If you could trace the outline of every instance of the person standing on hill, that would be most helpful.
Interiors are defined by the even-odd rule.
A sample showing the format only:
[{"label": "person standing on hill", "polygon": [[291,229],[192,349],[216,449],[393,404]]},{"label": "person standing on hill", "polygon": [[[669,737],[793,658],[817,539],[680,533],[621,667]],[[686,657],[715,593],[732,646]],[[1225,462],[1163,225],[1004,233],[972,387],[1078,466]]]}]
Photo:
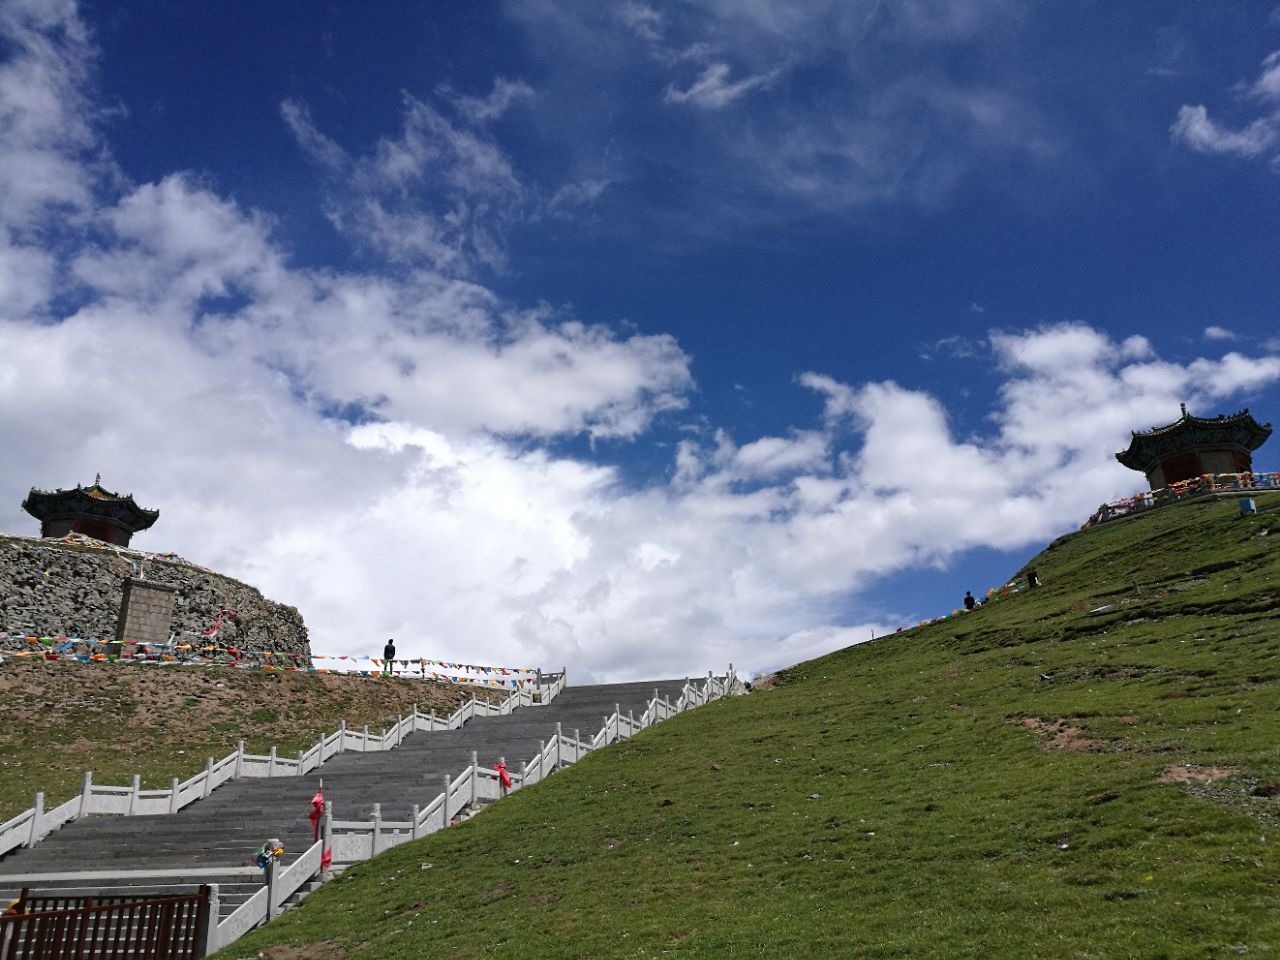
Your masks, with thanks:
[{"label": "person standing on hill", "polygon": [[392,672],[393,661],[396,653],[394,639],[389,639],[384,647],[383,656],[383,673],[391,676]]},{"label": "person standing on hill", "polygon": [[970,591],[966,591],[963,603],[964,602],[965,609],[972,612],[976,606],[976,600]]}]

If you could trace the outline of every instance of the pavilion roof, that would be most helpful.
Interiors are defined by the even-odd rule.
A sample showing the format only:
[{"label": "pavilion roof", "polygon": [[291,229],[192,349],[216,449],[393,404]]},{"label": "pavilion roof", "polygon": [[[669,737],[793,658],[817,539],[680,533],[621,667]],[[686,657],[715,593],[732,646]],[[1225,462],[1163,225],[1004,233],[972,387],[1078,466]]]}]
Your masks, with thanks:
[{"label": "pavilion roof", "polygon": [[91,486],[78,485],[72,489],[49,491],[32,488],[22,504],[24,511],[43,522],[59,519],[87,516],[108,520],[134,532],[150,528],[159,517],[159,511],[142,508],[134,500],[132,494],[121,495],[108,490],[101,485],[99,476]]},{"label": "pavilion roof", "polygon": [[1190,415],[1183,404],[1180,418],[1168,424],[1145,431],[1132,431],[1129,449],[1116,454],[1116,459],[1125,466],[1144,472],[1161,457],[1185,449],[1197,447],[1233,446],[1255,451],[1272,433],[1271,423],[1259,424],[1246,408],[1231,415],[1220,415],[1214,418],[1206,418]]}]

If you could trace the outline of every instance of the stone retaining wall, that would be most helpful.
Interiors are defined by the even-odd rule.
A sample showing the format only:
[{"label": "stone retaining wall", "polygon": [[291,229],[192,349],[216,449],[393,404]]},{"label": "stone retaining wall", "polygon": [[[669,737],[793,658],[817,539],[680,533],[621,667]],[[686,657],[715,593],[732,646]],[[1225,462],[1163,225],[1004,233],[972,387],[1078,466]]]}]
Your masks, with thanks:
[{"label": "stone retaining wall", "polygon": [[78,636],[106,641],[115,639],[126,578],[138,578],[175,587],[171,631],[181,639],[192,640],[215,624],[220,610],[229,610],[218,633],[218,640],[246,651],[253,649],[302,654],[300,665],[310,665],[310,650],[303,618],[295,608],[268,600],[256,589],[235,579],[201,569],[178,559],[142,558],[141,554],[93,548],[56,540],[0,536],[0,632],[23,633],[39,636]]}]

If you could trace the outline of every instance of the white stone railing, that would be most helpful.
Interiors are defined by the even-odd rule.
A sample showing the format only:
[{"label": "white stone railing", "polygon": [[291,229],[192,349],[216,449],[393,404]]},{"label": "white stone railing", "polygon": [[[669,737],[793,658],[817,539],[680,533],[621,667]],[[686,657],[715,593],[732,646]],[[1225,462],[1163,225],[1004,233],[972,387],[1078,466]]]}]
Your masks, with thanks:
[{"label": "white stone railing", "polygon": [[166,789],[140,789],[140,776],[135,774],[129,786],[113,786],[94,783],[91,771],[84,774],[80,795],[46,811],[43,792],[36,793],[34,806],[0,825],[0,856],[20,846],[31,846],[72,820],[94,814],[111,814],[133,816],[174,813],[230,781],[243,778],[301,776],[318,768],[327,760],[345,751],[374,752],[395,749],[410,732],[457,729],[475,716],[505,715],[522,706],[550,702],[565,688],[564,674],[534,690],[519,690],[497,705],[472,698],[447,718],[438,718],[434,711],[424,714],[414,705],[412,713],[378,734],[371,734],[367,726],[358,731],[349,730],[344,723],[331,735],[319,739],[313,747],[292,757],[280,756],[274,745],[266,756],[246,753],[242,740],[235,751],[217,762],[208,757],[204,769],[184,782],[174,778]]},{"label": "white stone railing", "polygon": [[[409,821],[383,821],[379,804],[375,804],[371,821],[334,821],[331,803],[326,805],[321,838],[286,868],[274,867],[265,884],[209,933],[208,953],[229,946],[260,923],[272,918],[295,892],[320,874],[324,849],[330,849],[332,865],[346,865],[367,860],[392,847],[449,827],[454,814],[483,801],[496,801],[505,795],[498,770],[478,766],[476,753],[472,753],[472,763],[455,778],[442,776],[441,793],[424,806],[414,805]],[[554,739],[541,744],[538,754],[521,765],[520,773],[511,774],[513,791],[539,782],[558,768],[573,763],[591,751],[629,737],[669,717],[721,697],[746,691],[731,672],[724,678],[709,676],[701,686],[687,682],[679,699],[674,704],[656,694],[640,716],[622,715],[618,707],[590,742],[564,736],[558,728]]]},{"label": "white stone railing", "polygon": [[331,843],[333,864],[344,865],[366,860],[390,848],[448,827],[455,814],[480,802],[498,800],[507,793],[538,783],[561,766],[568,766],[594,750],[631,736],[676,714],[719,698],[745,692],[745,687],[736,679],[732,667],[723,679],[709,675],[701,684],[686,682],[681,695],[674,703],[658,695],[658,690],[638,718],[629,711],[624,715],[617,706],[595,735],[585,740],[565,735],[558,725],[554,737],[541,744],[537,754],[521,763],[519,771],[509,772],[513,787],[504,792],[497,769],[481,767],[474,752],[471,764],[454,778],[442,776],[440,793],[427,803],[413,805],[410,821],[383,821],[378,803],[374,805],[372,819],[361,821],[332,820],[332,809],[325,810],[324,835]]}]

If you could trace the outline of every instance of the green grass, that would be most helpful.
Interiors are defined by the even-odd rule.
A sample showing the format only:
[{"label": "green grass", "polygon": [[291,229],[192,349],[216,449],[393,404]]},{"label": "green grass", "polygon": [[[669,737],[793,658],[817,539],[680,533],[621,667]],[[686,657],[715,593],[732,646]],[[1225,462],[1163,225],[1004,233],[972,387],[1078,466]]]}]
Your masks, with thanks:
[{"label": "green grass", "polygon": [[712,704],[600,753],[452,830],[395,849],[318,890],[302,906],[225,951],[227,957],[426,958],[778,957],[1187,958],[1280,955],[1280,509],[1238,520],[1234,503],[1182,505],[1064,539],[1033,560],[1045,586],[959,618],[842,651],[783,671],[776,689]]}]

